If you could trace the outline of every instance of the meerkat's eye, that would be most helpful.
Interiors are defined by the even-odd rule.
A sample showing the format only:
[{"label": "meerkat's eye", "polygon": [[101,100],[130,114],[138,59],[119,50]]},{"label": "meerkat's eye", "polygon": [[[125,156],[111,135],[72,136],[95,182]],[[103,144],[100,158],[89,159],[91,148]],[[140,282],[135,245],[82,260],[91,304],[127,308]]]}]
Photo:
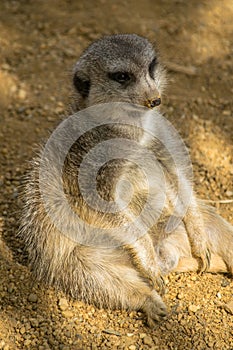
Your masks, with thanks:
[{"label": "meerkat's eye", "polygon": [[149,74],[152,79],[154,78],[154,71],[156,66],[158,62],[156,56],[151,62],[149,66]]},{"label": "meerkat's eye", "polygon": [[131,81],[131,75],[127,72],[116,72],[112,73],[108,73],[108,75],[110,79],[115,81],[121,84],[123,84],[129,81],[130,79]]}]

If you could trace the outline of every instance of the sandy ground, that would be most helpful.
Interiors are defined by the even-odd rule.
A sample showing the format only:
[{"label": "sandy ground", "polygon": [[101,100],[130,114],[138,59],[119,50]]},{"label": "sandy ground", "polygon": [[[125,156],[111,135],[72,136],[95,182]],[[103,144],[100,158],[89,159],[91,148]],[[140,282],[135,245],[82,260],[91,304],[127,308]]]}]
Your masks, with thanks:
[{"label": "sandy ground", "polygon": [[[143,313],[101,310],[70,299],[61,293],[34,281],[27,266],[27,257],[23,251],[22,244],[16,236],[21,207],[21,202],[18,195],[22,177],[38,143],[45,139],[66,113],[71,96],[71,70],[80,53],[90,42],[104,34],[119,33],[138,33],[158,43],[163,60],[168,63],[170,82],[161,107],[180,133],[190,149],[195,175],[195,187],[199,196],[213,202],[220,214],[233,223],[233,121],[232,117],[233,73],[232,51],[233,47],[233,5],[231,0],[191,1],[180,0],[110,1],[101,0],[88,2],[67,0],[8,1],[2,0],[0,4],[0,145],[0,349],[57,349],[61,350],[82,349],[201,349],[233,349],[233,315],[223,306],[233,299],[232,291],[233,283],[228,275],[173,274],[167,277],[165,299],[170,311],[169,318],[153,330],[147,329]],[[187,68],[184,72],[179,72],[175,63]]]}]

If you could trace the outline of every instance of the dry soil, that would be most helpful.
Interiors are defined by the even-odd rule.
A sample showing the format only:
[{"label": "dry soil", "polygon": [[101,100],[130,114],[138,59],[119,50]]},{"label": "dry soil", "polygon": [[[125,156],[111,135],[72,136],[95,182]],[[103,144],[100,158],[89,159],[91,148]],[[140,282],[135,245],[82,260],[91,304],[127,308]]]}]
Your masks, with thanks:
[{"label": "dry soil", "polygon": [[233,299],[232,291],[233,283],[229,276],[205,274],[201,276],[194,273],[178,275],[172,274],[166,278],[166,301],[170,310],[169,318],[152,330],[147,328],[143,313],[101,310],[71,299],[61,293],[34,281],[27,266],[27,257],[23,250],[22,244],[16,236],[21,207],[19,189],[24,175],[37,144],[44,140],[67,112],[72,93],[71,84],[72,68],[80,53],[89,43],[105,34],[118,33],[138,33],[159,44],[163,60],[167,63],[170,80],[163,102],[162,108],[181,134],[190,150],[195,176],[195,189],[200,197],[210,201],[229,222],[233,223],[233,106],[232,102],[233,88],[233,41],[233,4],[231,0],[169,0],[121,1],[24,0],[18,1],[0,0],[0,145],[0,311],[0,349],[57,349],[61,350],[88,349],[127,349],[132,350],[145,349],[233,349],[233,316],[231,310],[224,307]]}]

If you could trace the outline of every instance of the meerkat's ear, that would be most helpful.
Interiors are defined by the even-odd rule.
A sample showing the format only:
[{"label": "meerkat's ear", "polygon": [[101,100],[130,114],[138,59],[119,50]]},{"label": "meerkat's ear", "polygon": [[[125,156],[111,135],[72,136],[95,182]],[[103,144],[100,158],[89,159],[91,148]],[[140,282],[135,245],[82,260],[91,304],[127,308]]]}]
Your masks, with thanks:
[{"label": "meerkat's ear", "polygon": [[88,97],[90,89],[90,80],[79,77],[77,73],[75,73],[73,78],[73,82],[74,86],[81,95],[84,98]]}]

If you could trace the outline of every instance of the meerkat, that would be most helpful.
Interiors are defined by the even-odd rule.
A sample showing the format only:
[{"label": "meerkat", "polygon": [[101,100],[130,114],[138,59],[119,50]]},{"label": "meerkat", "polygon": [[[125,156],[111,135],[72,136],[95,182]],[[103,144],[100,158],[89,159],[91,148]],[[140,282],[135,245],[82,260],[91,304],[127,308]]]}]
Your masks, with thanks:
[{"label": "meerkat", "polygon": [[[62,233],[51,220],[44,206],[39,185],[39,177],[43,148],[39,156],[34,160],[32,169],[27,177],[24,198],[24,205],[21,222],[20,235],[23,239],[29,256],[30,265],[37,278],[45,283],[54,285],[74,297],[101,307],[118,308],[144,311],[150,327],[167,316],[167,309],[160,295],[164,275],[172,271],[194,271],[233,272],[233,227],[217,214],[214,210],[196,198],[195,193],[191,190],[191,200],[187,210],[179,225],[169,232],[165,230],[164,223],[171,214],[171,210],[175,205],[176,192],[174,168],[170,157],[164,147],[147,137],[139,130],[123,125],[111,127],[106,125],[102,129],[87,133],[74,142],[65,160],[62,177],[64,191],[72,208],[76,212],[90,224],[112,227],[119,221],[127,221],[130,215],[139,213],[144,203],[145,187],[144,180],[131,162],[124,160],[112,162],[101,169],[97,183],[99,192],[106,201],[116,198],[116,184],[119,178],[132,180],[135,193],[129,211],[124,210],[116,216],[99,213],[88,205],[81,196],[77,179],[80,165],[86,153],[100,141],[122,137],[135,139],[152,152],[163,169],[169,188],[164,195],[168,204],[165,208],[160,220],[144,234],[132,242],[126,243],[117,236],[117,246],[108,247],[80,244]],[[101,104],[122,102],[136,105],[151,109],[160,105],[162,92],[166,84],[165,70],[160,62],[158,53],[147,39],[134,34],[122,34],[106,36],[90,45],[79,58],[73,70],[73,83],[75,90],[75,112]],[[52,198],[51,202],[58,211],[57,218],[66,225],[68,219],[59,208],[59,198],[55,198],[59,180],[55,168],[55,176],[48,178],[44,167],[49,194]],[[182,197],[191,186],[190,180],[182,167],[181,158],[180,172],[184,189],[181,195],[180,201],[182,207]],[[153,126],[154,122],[150,114],[144,122]],[[154,176],[155,188],[164,179]],[[165,136],[165,145],[170,143],[170,135]],[[45,160],[45,166],[52,167],[51,162]]]}]

